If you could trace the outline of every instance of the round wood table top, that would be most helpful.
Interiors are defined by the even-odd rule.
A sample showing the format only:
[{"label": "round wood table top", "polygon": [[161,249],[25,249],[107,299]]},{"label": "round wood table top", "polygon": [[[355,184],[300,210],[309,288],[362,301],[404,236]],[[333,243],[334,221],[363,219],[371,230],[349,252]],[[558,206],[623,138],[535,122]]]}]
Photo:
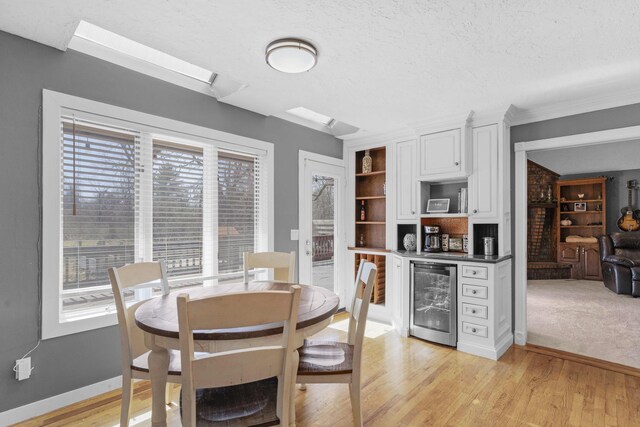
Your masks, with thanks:
[{"label": "round wood table top", "polygon": [[[177,307],[177,296],[184,293],[189,294],[190,298],[200,298],[239,292],[281,290],[287,290],[294,284],[272,281],[255,281],[246,285],[242,283],[197,288],[174,292],[167,295],[154,298],[140,305],[135,312],[135,324],[144,331],[156,335],[172,338],[179,338],[179,333]],[[301,294],[299,307],[297,329],[299,330],[330,318],[338,310],[339,302],[339,297],[331,291],[315,286],[296,284],[301,287]],[[283,323],[273,323],[262,325],[229,329],[194,331],[194,340],[233,340],[255,338],[279,334],[283,333]]]}]

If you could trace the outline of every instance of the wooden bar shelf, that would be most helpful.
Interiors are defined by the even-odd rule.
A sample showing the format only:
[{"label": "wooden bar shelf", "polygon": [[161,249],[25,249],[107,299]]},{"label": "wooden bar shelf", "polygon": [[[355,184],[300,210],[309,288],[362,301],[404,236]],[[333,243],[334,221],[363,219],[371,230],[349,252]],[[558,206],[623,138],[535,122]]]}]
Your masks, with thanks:
[{"label": "wooden bar shelf", "polygon": [[358,196],[357,195],[356,200],[377,200],[386,199],[386,196]]},{"label": "wooden bar shelf", "polygon": [[379,171],[374,171],[367,173],[356,173],[356,177],[364,177],[371,176],[382,175],[386,174],[386,170],[377,170]]},{"label": "wooden bar shelf", "polygon": [[386,222],[382,221],[356,221],[356,224],[361,225],[386,225]]},{"label": "wooden bar shelf", "polygon": [[352,246],[348,246],[347,248],[348,250],[359,251],[363,251],[382,252],[391,252],[388,249],[379,247],[366,247]]}]

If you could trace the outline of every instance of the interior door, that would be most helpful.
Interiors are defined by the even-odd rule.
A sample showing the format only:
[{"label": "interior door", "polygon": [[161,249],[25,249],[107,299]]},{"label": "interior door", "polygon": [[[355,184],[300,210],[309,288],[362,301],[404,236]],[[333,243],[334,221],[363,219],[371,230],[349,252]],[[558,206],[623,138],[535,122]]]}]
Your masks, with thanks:
[{"label": "interior door", "polygon": [[340,256],[345,250],[343,202],[345,183],[345,168],[342,160],[300,151],[299,160],[299,263],[300,269],[299,282],[325,288],[339,294],[342,306],[345,300],[344,285],[338,280],[343,264],[344,256]]}]

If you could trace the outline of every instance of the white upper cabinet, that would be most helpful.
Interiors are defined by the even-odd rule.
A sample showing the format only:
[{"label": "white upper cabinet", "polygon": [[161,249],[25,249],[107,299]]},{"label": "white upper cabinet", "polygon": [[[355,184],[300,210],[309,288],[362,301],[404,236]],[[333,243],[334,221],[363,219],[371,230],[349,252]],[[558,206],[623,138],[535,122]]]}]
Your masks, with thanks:
[{"label": "white upper cabinet", "polygon": [[396,180],[396,220],[411,220],[416,219],[418,215],[417,200],[418,182],[417,171],[417,145],[416,140],[403,141],[396,145],[396,162],[395,166]]},{"label": "white upper cabinet", "polygon": [[461,128],[441,132],[423,135],[420,137],[419,150],[419,171],[420,179],[426,180],[461,177],[466,177],[464,149],[464,141]]},{"label": "white upper cabinet", "polygon": [[498,190],[499,186],[498,177],[499,170],[498,159],[498,128],[496,124],[473,128],[472,133],[472,173],[469,181],[470,193],[470,204],[469,212],[473,219],[485,219],[500,220],[500,216],[498,212]]}]

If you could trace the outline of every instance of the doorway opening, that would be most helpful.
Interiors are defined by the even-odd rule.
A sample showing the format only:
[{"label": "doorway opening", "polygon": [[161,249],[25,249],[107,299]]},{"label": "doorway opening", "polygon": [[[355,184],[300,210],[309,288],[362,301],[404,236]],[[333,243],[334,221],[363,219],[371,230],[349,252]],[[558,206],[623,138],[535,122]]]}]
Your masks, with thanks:
[{"label": "doorway opening", "polygon": [[[640,300],[612,285],[603,262],[600,237],[624,232],[624,239],[640,239],[640,232],[619,230],[617,223],[622,211],[631,205],[638,209],[637,184],[640,180],[640,139],[580,143],[573,137],[567,137],[561,145],[526,143],[516,155],[518,176],[525,179],[525,194],[517,195],[516,230],[519,251],[516,261],[516,339],[518,344],[529,344],[594,358],[640,369],[640,330],[631,326],[640,314]],[[640,229],[640,215],[637,219]]]}]

